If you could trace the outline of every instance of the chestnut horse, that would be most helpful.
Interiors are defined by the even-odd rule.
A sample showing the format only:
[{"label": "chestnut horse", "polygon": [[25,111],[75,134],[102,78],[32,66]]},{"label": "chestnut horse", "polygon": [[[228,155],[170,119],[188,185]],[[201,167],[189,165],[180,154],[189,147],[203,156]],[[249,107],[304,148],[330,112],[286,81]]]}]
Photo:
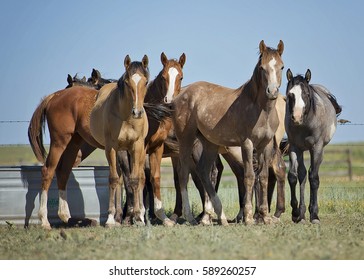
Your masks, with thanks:
[{"label": "chestnut horse", "polygon": [[[164,151],[164,143],[172,126],[172,122],[171,118],[167,118],[163,122],[159,122],[152,118],[148,118],[149,124],[149,129],[146,141],[146,149],[149,156],[150,174],[151,184],[153,189],[154,203],[154,212],[157,218],[162,221],[164,225],[170,226],[174,224],[167,217],[164,210],[161,197],[160,186],[160,173],[161,162]],[[166,55],[162,52],[161,57],[161,61],[163,68],[157,76],[148,86],[145,102],[153,104],[159,104],[164,103],[168,104],[179,94],[183,77],[183,72],[182,70],[186,60],[184,52],[180,57],[178,61],[174,59],[168,59]]]},{"label": "chestnut horse", "polygon": [[[279,124],[277,112],[275,107],[282,76],[283,62],[281,58],[284,46],[281,40],[276,50],[266,46],[263,40],[259,43],[260,56],[252,76],[249,81],[237,89],[231,89],[221,86],[205,82],[197,82],[186,87],[173,102],[173,123],[180,147],[179,159],[181,163],[188,162],[192,150],[195,137],[199,138],[203,146],[202,154],[197,166],[200,176],[220,223],[224,225],[228,224],[219,199],[210,181],[211,166],[217,155],[221,146],[240,146],[242,150],[242,158],[244,169],[244,184],[246,188],[244,210],[244,218],[247,225],[254,223],[252,203],[253,186],[255,182],[255,176],[253,164],[253,151],[256,151],[260,171],[258,175],[261,187],[261,198],[259,204],[259,211],[264,223],[270,223],[271,219],[268,214],[267,190],[268,168],[268,163],[271,159],[272,141]],[[181,164],[179,171],[179,178],[185,218],[192,224],[196,223],[192,215],[188,198],[187,187],[189,172],[188,166]]]},{"label": "chestnut horse", "polygon": [[144,100],[149,79],[148,58],[145,54],[141,62],[131,62],[130,57],[127,55],[124,60],[125,72],[117,83],[111,83],[101,88],[98,95],[94,106],[90,115],[90,127],[92,136],[105,148],[105,154],[110,168],[109,179],[109,213],[106,225],[111,225],[115,224],[115,196],[117,187],[122,183],[122,177],[117,170],[117,151],[122,150],[128,151],[131,163],[131,175],[129,181],[130,187],[133,191],[133,217],[135,222],[144,224],[144,217],[145,211],[143,201],[143,190],[145,181],[144,168],[146,152],[144,142],[148,132],[148,120],[144,110]]}]

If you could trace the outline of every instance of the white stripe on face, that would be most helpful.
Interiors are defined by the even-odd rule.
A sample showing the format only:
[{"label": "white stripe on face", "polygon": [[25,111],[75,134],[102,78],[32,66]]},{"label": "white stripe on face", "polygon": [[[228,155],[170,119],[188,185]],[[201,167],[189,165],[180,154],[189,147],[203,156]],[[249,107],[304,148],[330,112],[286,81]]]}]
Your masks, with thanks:
[{"label": "white stripe on face", "polygon": [[302,114],[305,104],[302,98],[302,90],[300,85],[295,85],[295,86],[291,88],[290,93],[292,93],[294,95],[295,99],[295,105],[293,109],[293,117],[298,120],[299,119],[301,118]]},{"label": "white stripe on face", "polygon": [[166,97],[166,102],[168,103],[172,102],[172,100],[175,88],[175,81],[178,74],[178,70],[176,68],[172,67],[168,70],[169,78],[169,83],[167,92]]},{"label": "white stripe on face", "polygon": [[141,76],[140,75],[136,73],[137,74],[133,74],[132,79],[134,82],[136,86],[136,90],[135,97],[136,95],[135,105],[137,105],[138,101],[138,84],[141,79]]},{"label": "white stripe on face", "polygon": [[275,69],[276,61],[274,57],[269,61],[269,65],[272,71],[272,74],[270,75],[270,79],[269,83],[272,84],[276,85],[278,84],[277,79],[276,71]]}]

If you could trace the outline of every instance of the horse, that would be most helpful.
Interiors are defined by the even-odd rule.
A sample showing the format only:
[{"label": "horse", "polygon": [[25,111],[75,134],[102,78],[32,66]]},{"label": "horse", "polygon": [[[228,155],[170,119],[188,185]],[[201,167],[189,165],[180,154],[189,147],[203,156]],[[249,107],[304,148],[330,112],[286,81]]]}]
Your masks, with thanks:
[{"label": "horse", "polygon": [[260,55],[252,76],[246,83],[237,89],[233,89],[206,82],[197,82],[190,85],[173,100],[173,124],[180,147],[179,157],[181,165],[179,169],[179,176],[184,216],[190,224],[197,224],[191,212],[188,198],[187,187],[189,171],[187,166],[182,163],[187,162],[192,150],[194,140],[196,136],[200,139],[204,148],[200,159],[197,165],[202,182],[211,200],[211,208],[213,207],[217,215],[219,223],[223,225],[229,225],[222,208],[221,202],[210,181],[209,175],[213,161],[215,160],[221,146],[240,146],[242,150],[242,157],[244,169],[244,184],[246,188],[244,211],[245,224],[249,225],[254,223],[252,208],[252,192],[255,179],[253,164],[253,151],[256,150],[260,171],[258,175],[262,190],[261,200],[259,204],[259,211],[264,223],[270,223],[271,219],[268,214],[267,192],[268,162],[270,160],[273,141],[279,123],[275,106],[282,77],[283,62],[281,56],[285,47],[281,40],[276,49],[267,47],[262,39],[259,45]]},{"label": "horse", "polygon": [[[324,148],[331,140],[336,130],[337,120],[337,115],[341,113],[341,107],[337,102],[335,97],[324,86],[315,84],[309,84],[311,77],[311,70],[307,70],[304,77],[301,75],[294,76],[289,68],[286,73],[288,82],[286,92],[287,99],[286,110],[285,125],[289,143],[289,159],[290,165],[287,177],[289,182],[291,193],[292,220],[297,223],[300,222],[305,222],[305,217],[306,207],[304,199],[304,192],[307,175],[307,171],[305,167],[303,155],[304,151],[309,151],[310,157],[310,166],[308,174],[310,186],[310,201],[309,206],[310,222],[314,224],[321,223],[318,214],[318,206],[317,195],[320,182],[319,177],[319,169],[323,159]],[[300,201],[298,206],[296,195],[296,189],[297,180],[299,181],[300,189]]]},{"label": "horse", "polygon": [[143,202],[143,190],[145,181],[144,168],[146,152],[144,142],[148,132],[148,120],[144,110],[144,100],[149,79],[148,58],[145,54],[141,62],[132,62],[128,54],[124,60],[125,72],[117,83],[111,83],[106,85],[101,88],[97,97],[95,104],[90,113],[90,127],[92,136],[105,147],[105,153],[109,166],[109,203],[108,218],[106,224],[111,225],[115,224],[115,196],[117,187],[122,183],[122,176],[119,175],[117,168],[117,151],[122,150],[128,151],[131,163],[131,175],[129,181],[130,187],[133,191],[133,216],[135,223],[139,223],[144,224],[144,218],[145,210]]},{"label": "horse", "polygon": [[[40,205],[38,215],[41,222],[41,226],[45,229],[51,229],[47,214],[47,205],[48,191],[54,174],[56,174],[59,193],[59,206],[58,215],[63,222],[70,225],[73,222],[71,218],[67,202],[67,197],[66,186],[72,167],[78,166],[80,162],[86,158],[97,148],[104,149],[104,147],[93,138],[90,131],[90,121],[89,117],[91,110],[95,103],[98,92],[95,88],[100,86],[82,82],[81,84],[73,83],[72,87],[57,91],[44,97],[33,113],[28,129],[28,138],[33,151],[38,161],[42,163],[42,176]],[[168,116],[171,112],[163,107],[158,108],[146,105],[145,109],[147,114],[151,114],[155,118],[164,118],[167,113]],[[43,144],[43,132],[47,121],[50,138],[50,146],[48,154]],[[122,208],[117,208],[115,217],[117,221],[121,221],[122,212]]]},{"label": "horse", "polygon": [[91,73],[91,77],[87,79],[87,83],[93,87],[97,89],[101,89],[102,86],[109,83],[114,83],[118,81],[114,79],[106,79],[102,77],[100,71],[94,68],[93,68]]}]

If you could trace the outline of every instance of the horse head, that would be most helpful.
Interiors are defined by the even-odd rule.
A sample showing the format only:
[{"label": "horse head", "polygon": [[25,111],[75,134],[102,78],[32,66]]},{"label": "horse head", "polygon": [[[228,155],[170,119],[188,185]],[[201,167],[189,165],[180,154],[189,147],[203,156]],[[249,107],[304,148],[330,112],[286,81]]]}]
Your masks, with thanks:
[{"label": "horse head", "polygon": [[284,64],[281,58],[284,49],[284,45],[281,39],[276,50],[268,47],[265,44],[263,39],[259,45],[260,56],[260,60],[258,64],[258,69],[261,73],[260,77],[262,78],[262,83],[265,87],[265,91],[267,98],[273,100],[277,98],[279,92],[279,88],[281,85],[282,75],[282,71],[284,67]]},{"label": "horse head", "polygon": [[311,78],[311,73],[310,69],[307,69],[306,73],[304,78],[302,75],[297,75],[295,78],[289,68],[286,73],[287,78],[288,82],[286,92],[287,99],[288,113],[290,116],[293,123],[299,125],[303,123],[304,118],[305,114],[309,111],[311,104],[310,99],[311,101],[311,91],[309,86],[309,82]]},{"label": "horse head", "polygon": [[178,61],[174,59],[168,59],[166,55],[162,51],[161,56],[161,60],[163,67],[160,73],[165,84],[166,89],[166,94],[163,99],[165,103],[170,103],[175,96],[179,94],[181,88],[181,84],[183,77],[183,72],[182,70],[186,60],[186,56],[183,52]]},{"label": "horse head", "polygon": [[122,78],[123,82],[127,86],[119,90],[125,90],[129,92],[132,97],[132,118],[141,118],[144,112],[144,100],[146,93],[147,88],[147,84],[149,80],[149,72],[148,65],[149,61],[147,56],[145,54],[141,62],[132,62],[128,54],[124,60],[125,73]]},{"label": "horse head", "polygon": [[86,78],[85,76],[81,79],[77,77],[77,73],[73,78],[70,74],[68,74],[67,79],[68,86],[67,84],[66,88],[70,88],[74,86],[89,86],[87,82],[86,83]]}]

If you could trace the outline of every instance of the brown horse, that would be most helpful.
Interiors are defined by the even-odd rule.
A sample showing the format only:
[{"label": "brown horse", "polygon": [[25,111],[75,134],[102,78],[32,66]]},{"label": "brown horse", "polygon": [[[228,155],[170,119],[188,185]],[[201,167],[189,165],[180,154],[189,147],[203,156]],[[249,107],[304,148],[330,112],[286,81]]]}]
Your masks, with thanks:
[{"label": "brown horse", "polygon": [[[270,223],[271,219],[268,215],[267,188],[268,168],[267,164],[270,160],[274,136],[279,124],[277,112],[275,107],[282,76],[283,63],[281,56],[285,45],[280,40],[277,50],[267,47],[262,40],[259,45],[260,56],[251,78],[247,83],[237,89],[231,89],[221,86],[205,82],[198,82],[186,87],[174,101],[173,123],[180,146],[179,158],[181,163],[188,162],[192,149],[195,136],[199,138],[203,146],[203,151],[197,166],[200,176],[220,223],[227,226],[227,221],[220,201],[210,181],[210,172],[213,161],[215,160],[221,146],[240,146],[242,150],[242,157],[244,169],[244,184],[246,188],[244,211],[245,224],[250,224],[254,223],[252,207],[252,196],[255,179],[253,164],[253,151],[256,151],[260,171],[258,175],[261,186],[261,198],[259,204],[259,212],[265,223]],[[188,173],[188,166],[181,164],[179,171],[179,178],[183,203],[183,211],[185,216],[190,223],[195,224],[190,208],[187,191]]]},{"label": "brown horse", "polygon": [[105,147],[105,154],[110,168],[109,181],[109,213],[106,225],[114,225],[116,212],[115,205],[115,196],[117,187],[122,183],[122,176],[118,173],[117,166],[117,151],[122,150],[128,151],[131,163],[131,176],[129,182],[130,186],[133,191],[133,213],[135,222],[144,224],[144,215],[145,211],[143,201],[143,191],[145,180],[144,170],[145,158],[146,153],[144,143],[145,138],[148,132],[148,120],[144,110],[144,100],[149,79],[148,58],[145,54],[141,62],[131,62],[130,57],[127,55],[124,60],[125,72],[117,83],[111,83],[101,88],[98,95],[94,106],[90,115],[90,126],[92,135],[101,145]]},{"label": "brown horse", "polygon": [[[89,114],[94,104],[98,91],[90,88],[78,86],[73,87],[61,90],[49,95],[44,98],[34,112],[29,125],[28,132],[29,140],[34,153],[38,160],[44,164],[42,168],[42,175],[40,207],[38,214],[43,228],[51,229],[47,215],[47,201],[49,188],[54,175],[56,173],[59,192],[59,207],[58,214],[62,221],[66,223],[71,218],[67,202],[66,184],[73,166],[74,166],[77,155],[80,149],[82,155],[81,159],[86,158],[96,147],[103,148],[91,135],[89,125]],[[50,144],[48,156],[43,144],[43,133],[45,122],[47,120],[50,137]]]},{"label": "brown horse", "polygon": [[[161,162],[164,150],[164,143],[172,126],[172,122],[171,118],[167,118],[163,122],[159,122],[152,118],[148,118],[149,124],[149,129],[146,141],[146,149],[149,156],[150,172],[150,176],[154,199],[154,212],[157,218],[164,222],[162,223],[167,226],[175,224],[167,218],[167,217],[163,208],[160,189],[160,173]],[[183,72],[182,70],[186,60],[186,56],[183,52],[178,61],[174,59],[168,59],[166,55],[162,52],[161,57],[163,68],[157,76],[148,86],[145,102],[152,104],[170,103],[179,93],[181,88],[181,82],[183,78]]]}]

